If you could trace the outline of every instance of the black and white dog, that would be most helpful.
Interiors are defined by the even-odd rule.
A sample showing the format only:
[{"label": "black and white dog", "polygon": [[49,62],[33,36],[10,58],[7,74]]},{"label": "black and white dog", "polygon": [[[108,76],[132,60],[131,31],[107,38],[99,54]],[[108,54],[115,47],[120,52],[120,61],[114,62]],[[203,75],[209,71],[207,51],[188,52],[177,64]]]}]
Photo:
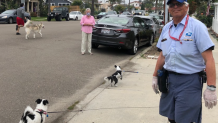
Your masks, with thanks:
[{"label": "black and white dog", "polygon": [[45,123],[45,119],[47,114],[47,105],[49,102],[45,99],[37,99],[36,102],[37,104],[35,110],[34,110],[29,106],[27,106],[19,123]]},{"label": "black and white dog", "polygon": [[119,77],[122,81],[122,71],[120,67],[120,66],[115,65],[114,67],[116,68],[116,72],[110,76],[106,77],[104,77],[104,80],[107,81],[111,81],[111,87],[114,80],[114,83],[115,81],[114,85],[116,88],[118,81]]}]

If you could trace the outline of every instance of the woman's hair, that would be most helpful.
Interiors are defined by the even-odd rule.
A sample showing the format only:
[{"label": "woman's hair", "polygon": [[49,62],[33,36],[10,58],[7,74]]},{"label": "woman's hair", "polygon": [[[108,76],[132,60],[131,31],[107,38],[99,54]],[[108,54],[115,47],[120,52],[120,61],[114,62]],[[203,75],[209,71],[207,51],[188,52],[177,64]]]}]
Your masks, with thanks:
[{"label": "woman's hair", "polygon": [[90,11],[91,13],[91,9],[90,8],[86,8],[86,11]]}]

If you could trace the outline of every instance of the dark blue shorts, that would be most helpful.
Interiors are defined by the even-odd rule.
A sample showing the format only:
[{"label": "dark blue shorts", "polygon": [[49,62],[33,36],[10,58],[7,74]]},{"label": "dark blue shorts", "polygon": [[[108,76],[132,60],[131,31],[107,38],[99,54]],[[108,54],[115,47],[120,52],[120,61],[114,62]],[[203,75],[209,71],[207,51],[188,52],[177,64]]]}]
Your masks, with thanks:
[{"label": "dark blue shorts", "polygon": [[189,122],[201,123],[201,119],[202,101],[202,85],[201,83],[199,74],[183,75],[185,74],[174,74],[170,73],[169,76],[169,81],[168,79],[169,84],[168,89],[169,87],[169,92],[167,93],[162,93],[160,101],[159,111],[160,115],[166,116],[167,117],[172,120],[174,120],[178,123],[191,123]]}]

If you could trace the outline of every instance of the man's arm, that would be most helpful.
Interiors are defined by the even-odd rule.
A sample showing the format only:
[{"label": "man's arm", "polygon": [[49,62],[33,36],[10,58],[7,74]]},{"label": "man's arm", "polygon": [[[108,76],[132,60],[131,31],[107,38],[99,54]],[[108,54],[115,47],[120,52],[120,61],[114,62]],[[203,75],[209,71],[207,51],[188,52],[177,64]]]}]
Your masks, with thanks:
[{"label": "man's arm", "polygon": [[202,57],[203,57],[206,64],[206,69],[207,81],[207,85],[212,85],[216,86],[216,75],[215,62],[213,57],[212,50],[207,50],[203,52],[202,53]]},{"label": "man's arm", "polygon": [[157,60],[157,61],[154,73],[153,72],[153,76],[157,76],[157,71],[160,69],[162,69],[165,62],[165,57],[163,55],[162,51],[161,51]]}]

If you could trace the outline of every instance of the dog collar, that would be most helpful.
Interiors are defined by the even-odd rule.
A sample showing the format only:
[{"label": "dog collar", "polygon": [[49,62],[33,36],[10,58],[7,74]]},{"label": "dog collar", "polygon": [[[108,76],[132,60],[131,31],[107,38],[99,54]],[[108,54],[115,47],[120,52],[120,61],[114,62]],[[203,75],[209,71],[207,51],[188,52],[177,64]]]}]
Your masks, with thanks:
[{"label": "dog collar", "polygon": [[47,112],[41,109],[37,109],[39,110],[39,113],[46,114],[47,114]]}]

